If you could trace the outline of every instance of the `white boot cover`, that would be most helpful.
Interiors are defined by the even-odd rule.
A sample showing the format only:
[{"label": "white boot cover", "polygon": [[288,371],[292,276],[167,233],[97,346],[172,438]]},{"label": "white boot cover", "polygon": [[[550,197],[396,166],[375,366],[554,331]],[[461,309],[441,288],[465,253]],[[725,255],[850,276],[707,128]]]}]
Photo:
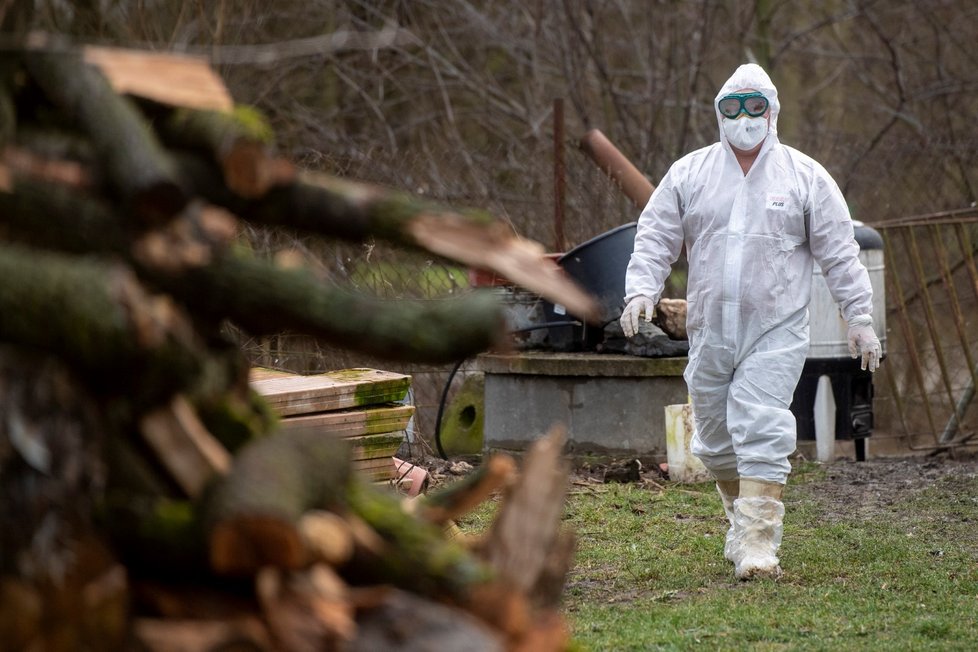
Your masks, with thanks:
[{"label": "white boot cover", "polygon": [[734,529],[733,542],[729,547],[737,578],[743,580],[764,577],[776,579],[782,574],[777,555],[782,539],[783,529],[784,505],[780,500],[766,496],[738,498],[734,503]]}]

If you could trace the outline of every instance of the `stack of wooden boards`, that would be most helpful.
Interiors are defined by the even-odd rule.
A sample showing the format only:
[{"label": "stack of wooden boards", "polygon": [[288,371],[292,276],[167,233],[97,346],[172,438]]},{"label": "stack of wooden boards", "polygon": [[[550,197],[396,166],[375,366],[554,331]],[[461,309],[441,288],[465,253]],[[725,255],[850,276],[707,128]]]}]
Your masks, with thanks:
[{"label": "stack of wooden boards", "polygon": [[395,476],[394,456],[405,438],[407,425],[415,410],[414,406],[397,403],[405,399],[411,384],[411,376],[363,367],[309,375],[301,375],[264,368],[253,368],[250,375],[250,384],[281,417],[281,430],[312,430],[321,432],[323,436],[339,437],[349,441],[352,447],[353,468],[373,481],[387,481]]}]

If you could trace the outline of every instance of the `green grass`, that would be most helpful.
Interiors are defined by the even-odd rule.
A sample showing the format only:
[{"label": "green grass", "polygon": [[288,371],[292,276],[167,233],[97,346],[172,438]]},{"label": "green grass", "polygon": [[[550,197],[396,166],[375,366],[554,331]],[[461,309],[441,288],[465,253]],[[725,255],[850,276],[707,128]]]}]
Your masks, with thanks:
[{"label": "green grass", "polygon": [[[713,485],[666,485],[665,491],[634,485],[598,485],[571,494],[564,519],[578,534],[577,558],[565,591],[564,609],[579,648],[590,650],[978,650],[978,478],[944,480],[903,501],[877,509],[868,517],[842,511],[819,498],[818,483],[825,480],[818,466],[809,465],[793,474],[785,497],[786,515],[784,541],[780,556],[785,575],[780,581],[738,582],[722,553],[726,522]],[[461,524],[464,530],[478,531],[488,526],[495,507],[489,503]]]},{"label": "green grass", "polygon": [[419,262],[409,263],[397,263],[381,261],[356,264],[350,276],[350,281],[353,286],[380,296],[393,297],[441,298],[469,287],[467,272],[464,268]]}]

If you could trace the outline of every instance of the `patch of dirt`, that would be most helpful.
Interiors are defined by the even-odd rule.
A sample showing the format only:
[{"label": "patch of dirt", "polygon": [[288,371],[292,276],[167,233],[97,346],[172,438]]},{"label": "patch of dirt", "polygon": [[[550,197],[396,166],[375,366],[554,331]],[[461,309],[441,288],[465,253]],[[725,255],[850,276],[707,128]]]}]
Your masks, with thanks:
[{"label": "patch of dirt", "polygon": [[892,506],[910,499],[916,494],[936,484],[950,480],[974,478],[978,472],[978,457],[974,454],[958,455],[953,459],[947,456],[887,458],[873,459],[860,462],[842,459],[825,465],[825,478],[795,484],[789,479],[786,501],[797,492],[816,499],[826,507],[826,517],[833,520],[850,519],[854,517],[870,519],[892,513]]}]

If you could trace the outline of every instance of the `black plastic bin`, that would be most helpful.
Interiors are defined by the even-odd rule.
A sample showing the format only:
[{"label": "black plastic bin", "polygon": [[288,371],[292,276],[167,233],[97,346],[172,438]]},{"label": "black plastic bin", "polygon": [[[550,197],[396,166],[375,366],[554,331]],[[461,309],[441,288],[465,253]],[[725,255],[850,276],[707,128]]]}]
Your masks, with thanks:
[{"label": "black plastic bin", "polygon": [[[600,312],[599,319],[593,323],[586,322],[579,326],[555,326],[548,329],[549,346],[556,351],[592,351],[602,342],[604,327],[610,322],[620,318],[622,313],[626,270],[634,245],[637,223],[633,222],[615,228],[597,236],[575,247],[557,259],[557,264],[586,291],[596,298]],[[543,308],[546,323],[570,320],[562,306],[545,301]]]}]

